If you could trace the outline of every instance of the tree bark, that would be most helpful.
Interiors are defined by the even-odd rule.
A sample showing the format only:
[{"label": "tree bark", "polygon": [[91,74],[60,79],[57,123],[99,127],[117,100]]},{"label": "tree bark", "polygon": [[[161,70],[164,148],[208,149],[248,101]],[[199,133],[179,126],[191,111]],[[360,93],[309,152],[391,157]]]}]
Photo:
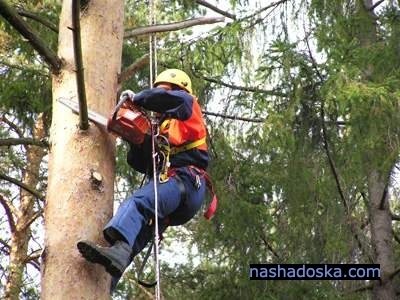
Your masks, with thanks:
[{"label": "tree bark", "polygon": [[[368,175],[369,209],[369,213],[371,233],[371,242],[374,253],[374,262],[380,265],[381,280],[373,285],[373,295],[375,300],[392,300],[396,299],[396,295],[392,277],[394,270],[394,256],[392,226],[391,214],[389,206],[389,197],[388,193],[389,177],[384,175],[378,168],[378,164],[371,167]],[[364,21],[362,28],[359,29],[358,38],[362,47],[367,49],[378,42],[376,16],[370,8],[373,7],[373,0],[363,0],[359,2],[360,7],[359,14],[360,19]],[[362,78],[365,81],[370,81],[374,72],[374,66],[368,63],[364,66]],[[370,163],[368,154],[364,163]]]},{"label": "tree bark", "polygon": [[[71,18],[71,0],[64,0],[62,10],[59,31],[59,50],[58,55],[64,59],[65,63],[59,76],[53,76],[53,114],[51,132],[51,150],[49,162],[49,178],[45,216],[45,248],[42,258],[42,299],[109,299],[110,278],[103,267],[86,262],[80,255],[76,247],[77,240],[88,239],[104,244],[102,237],[102,228],[112,215],[115,156],[115,141],[107,132],[92,123],[87,131],[80,131],[78,127],[78,117],[56,101],[60,96],[77,100],[77,89],[74,68],[74,57],[72,45]],[[89,108],[105,115],[109,114],[114,107],[121,61],[123,34],[123,0],[91,0],[81,18],[82,48],[86,91]],[[104,181],[96,186],[91,185],[90,176],[93,171],[100,173]]]},{"label": "tree bark", "polygon": [[374,299],[379,300],[387,300],[396,299],[395,289],[393,283],[392,276],[395,270],[394,261],[393,245],[392,222],[389,204],[389,197],[385,183],[385,179],[381,177],[377,171],[372,171],[369,176],[369,180],[368,185],[370,198],[369,201],[369,212],[371,231],[371,240],[374,252],[374,262],[381,265],[380,266],[381,281],[373,286],[373,291]]},{"label": "tree bark", "polygon": [[[31,221],[35,214],[34,207],[36,197],[21,187],[20,192],[20,203],[16,213],[14,230],[12,233],[9,255],[9,272],[4,295],[6,299],[20,299],[19,297],[23,283],[23,272],[25,268],[28,249],[28,245],[31,235],[31,231],[30,227]],[[44,148],[38,146],[30,145],[26,147],[27,162],[21,182],[29,186],[35,187],[38,183],[40,164],[46,152]],[[33,139],[42,140],[46,135],[45,131],[43,114],[40,114],[35,124],[33,131]]]}]

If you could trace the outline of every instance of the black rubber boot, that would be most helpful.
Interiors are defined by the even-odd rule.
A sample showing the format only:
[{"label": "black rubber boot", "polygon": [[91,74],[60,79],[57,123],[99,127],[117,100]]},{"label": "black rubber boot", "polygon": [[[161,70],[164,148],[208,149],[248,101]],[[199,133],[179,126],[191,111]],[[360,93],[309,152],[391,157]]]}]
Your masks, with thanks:
[{"label": "black rubber boot", "polygon": [[131,247],[126,243],[122,241],[116,241],[114,245],[110,247],[104,247],[87,240],[82,240],[77,243],[77,247],[80,252],[84,258],[90,262],[99,264],[103,265],[108,273],[114,277],[121,277],[126,268],[131,262]]}]

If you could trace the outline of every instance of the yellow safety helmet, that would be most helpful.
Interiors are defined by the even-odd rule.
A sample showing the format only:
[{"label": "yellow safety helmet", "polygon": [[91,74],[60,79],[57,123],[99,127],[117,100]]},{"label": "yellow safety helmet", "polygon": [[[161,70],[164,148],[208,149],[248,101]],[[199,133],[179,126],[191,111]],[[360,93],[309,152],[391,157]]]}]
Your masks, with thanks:
[{"label": "yellow safety helmet", "polygon": [[178,69],[167,69],[159,74],[156,78],[154,83],[154,87],[155,86],[160,83],[164,82],[174,84],[180,87],[185,90],[191,94],[192,94],[192,86],[190,77],[184,72]]}]

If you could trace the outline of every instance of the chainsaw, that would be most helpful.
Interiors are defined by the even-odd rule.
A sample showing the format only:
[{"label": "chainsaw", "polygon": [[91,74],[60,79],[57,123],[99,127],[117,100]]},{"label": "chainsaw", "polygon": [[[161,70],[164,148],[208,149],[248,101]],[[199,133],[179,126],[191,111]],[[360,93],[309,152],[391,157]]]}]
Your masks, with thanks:
[{"label": "chainsaw", "polygon": [[[145,113],[131,103],[123,106],[123,104],[130,98],[127,96],[123,96],[119,101],[109,119],[96,112],[88,110],[88,119],[99,125],[103,126],[110,132],[118,136],[124,140],[134,144],[141,144],[144,140],[146,133],[148,133],[151,127],[150,122]],[[79,104],[75,101],[61,97],[56,100],[71,109],[74,113],[79,114]]]}]

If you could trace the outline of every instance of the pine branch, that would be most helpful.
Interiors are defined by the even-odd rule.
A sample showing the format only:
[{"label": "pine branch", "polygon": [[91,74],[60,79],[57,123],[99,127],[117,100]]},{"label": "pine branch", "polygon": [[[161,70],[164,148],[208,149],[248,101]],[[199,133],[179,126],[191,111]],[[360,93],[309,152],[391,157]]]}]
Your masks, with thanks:
[{"label": "pine branch", "polygon": [[7,255],[9,255],[10,247],[8,243],[2,239],[0,239],[0,243],[2,246],[0,250],[1,251]]},{"label": "pine branch", "polygon": [[30,138],[7,138],[5,139],[0,139],[0,147],[2,146],[6,146],[25,145],[34,145],[36,146],[49,148],[49,144],[46,141],[38,140]]},{"label": "pine branch", "polygon": [[196,0],[196,3],[203,6],[208,8],[222,15],[231,19],[236,20],[236,15],[232,14],[222,10],[215,6],[203,0]]},{"label": "pine branch", "polygon": [[3,207],[5,211],[5,213],[7,217],[11,233],[14,233],[16,230],[16,226],[13,214],[13,209],[12,204],[1,195],[0,196],[0,203]]},{"label": "pine branch", "polygon": [[268,242],[266,239],[262,234],[261,237],[261,238],[264,244],[267,248],[278,260],[278,261],[282,261],[281,257],[278,254],[272,247]]},{"label": "pine branch", "polygon": [[285,97],[288,95],[283,93],[272,90],[266,90],[253,87],[245,87],[231,84],[218,80],[210,78],[205,76],[199,75],[200,77],[201,78],[207,81],[221,85],[232,89],[250,92],[261,93],[267,94],[268,95],[281,97]]},{"label": "pine branch", "polygon": [[80,19],[80,0],[72,0],[72,24],[73,28],[69,28],[73,31],[73,42],[75,62],[76,72],[76,78],[78,94],[79,109],[80,125],[80,130],[87,130],[89,127],[88,112],[86,96],[84,74],[81,42]]},{"label": "pine branch", "polygon": [[399,221],[400,221],[400,215],[392,214],[391,213],[392,220]]},{"label": "pine branch", "polygon": [[14,178],[7,176],[6,174],[0,173],[0,179],[2,179],[9,182],[14,184],[27,191],[33,195],[40,200],[45,201],[45,198],[40,192],[33,188],[25,184]]},{"label": "pine branch", "polygon": [[58,33],[58,28],[54,24],[37,14],[30,12],[24,10],[20,8],[18,8],[17,11],[20,16],[29,18],[36,21],[53,31],[57,33]]},{"label": "pine branch", "polygon": [[4,122],[5,123],[18,134],[19,137],[23,138],[23,132],[19,129],[20,128],[16,125],[5,116],[5,114],[3,114],[0,119],[0,121]]},{"label": "pine branch", "polygon": [[202,113],[206,115],[208,115],[220,117],[227,119],[237,120],[242,121],[250,122],[259,123],[265,122],[265,119],[257,119],[247,118],[235,116],[223,114],[211,112],[203,110]]},{"label": "pine branch", "polygon": [[212,24],[225,21],[223,17],[201,17],[187,20],[168,24],[160,24],[132,29],[125,32],[124,38],[129,38],[134,37],[140,35],[150,34],[162,32],[175,31],[182,29],[199,25]]},{"label": "pine branch", "polygon": [[282,0],[275,2],[260,9],[250,15],[246,16],[240,20],[243,20],[251,18],[261,13],[266,10],[270,9],[271,8],[275,8],[275,7],[288,1],[289,0]]},{"label": "pine branch", "polygon": [[41,71],[31,67],[17,65],[6,61],[3,59],[4,60],[0,60],[0,64],[1,64],[10,68],[13,69],[21,70],[21,71],[33,73],[38,75],[41,76],[49,78],[50,77],[49,74],[47,74]]},{"label": "pine branch", "polygon": [[124,70],[121,73],[118,80],[119,83],[123,83],[125,81],[135,73],[139,70],[143,68],[149,61],[149,54],[145,54]]},{"label": "pine branch", "polygon": [[392,233],[395,241],[400,244],[400,238],[392,228]]},{"label": "pine branch", "polygon": [[378,1],[370,7],[367,9],[370,11],[372,11],[377,7],[384,2],[384,0],[380,0]]},{"label": "pine branch", "polygon": [[46,43],[40,38],[36,31],[33,30],[18,14],[16,10],[7,4],[5,0],[0,0],[0,14],[24,37],[28,40],[33,48],[42,56],[46,63],[50,65],[53,73],[58,74],[62,64],[61,60],[51,49],[47,47]]},{"label": "pine branch", "polygon": [[[324,101],[322,101],[320,111],[322,122],[322,129],[323,143],[324,147],[328,160],[329,165],[337,187],[343,205],[345,209],[345,214],[350,226],[350,230],[358,244],[358,246],[362,252],[367,253],[364,248],[361,240],[357,231],[356,225],[354,220],[351,215],[350,208],[347,200],[344,194],[341,184],[338,172],[337,171],[336,166],[331,153],[328,140],[326,124],[324,123],[325,118]],[[372,261],[370,257],[368,258]]]}]

